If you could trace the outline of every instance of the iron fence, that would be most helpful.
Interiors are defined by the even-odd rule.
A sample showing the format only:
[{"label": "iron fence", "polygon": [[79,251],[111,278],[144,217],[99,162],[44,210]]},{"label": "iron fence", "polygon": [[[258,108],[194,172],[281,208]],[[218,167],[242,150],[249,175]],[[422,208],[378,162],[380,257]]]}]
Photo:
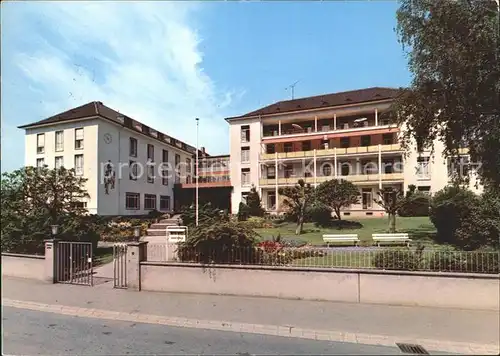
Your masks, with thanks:
[{"label": "iron fence", "polygon": [[180,247],[174,244],[154,244],[148,243],[147,260],[161,262],[175,261],[189,263],[216,264],[230,264],[318,268],[339,268],[422,271],[445,272],[480,273],[494,274],[499,273],[499,251],[460,251],[432,248],[421,250],[417,248],[370,247],[344,247],[336,248],[314,247],[276,247],[271,244],[254,247],[226,248],[204,248]]}]

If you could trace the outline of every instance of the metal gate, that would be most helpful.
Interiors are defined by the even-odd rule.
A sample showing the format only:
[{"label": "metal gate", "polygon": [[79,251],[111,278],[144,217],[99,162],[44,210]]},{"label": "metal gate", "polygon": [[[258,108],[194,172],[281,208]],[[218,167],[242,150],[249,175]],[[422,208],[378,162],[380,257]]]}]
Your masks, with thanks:
[{"label": "metal gate", "polygon": [[66,283],[93,286],[92,242],[74,242],[62,241],[58,243],[56,254],[56,283]]},{"label": "metal gate", "polygon": [[114,280],[114,288],[127,288],[127,272],[126,274],[127,266],[127,243],[117,243],[113,245],[113,258]]}]

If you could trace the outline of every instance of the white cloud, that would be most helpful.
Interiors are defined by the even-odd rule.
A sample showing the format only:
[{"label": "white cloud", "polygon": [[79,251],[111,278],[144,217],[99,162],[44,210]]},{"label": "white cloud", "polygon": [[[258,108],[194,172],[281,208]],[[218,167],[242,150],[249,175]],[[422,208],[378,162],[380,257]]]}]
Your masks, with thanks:
[{"label": "white cloud", "polygon": [[[201,117],[200,145],[205,145],[210,153],[219,154],[228,152],[227,123],[222,119],[225,115],[224,109],[231,105],[233,98],[239,99],[243,93],[234,93],[230,90],[217,88],[213,81],[203,69],[203,54],[200,50],[201,36],[196,30],[195,18],[201,7],[197,3],[157,2],[25,2],[3,7],[2,23],[9,22],[9,28],[5,28],[2,46],[3,57],[2,71],[6,70],[8,85],[3,85],[2,91],[12,89],[1,97],[10,101],[11,107],[2,111],[2,119],[8,122],[8,135],[21,139],[23,134],[21,130],[14,131],[11,127],[40,119],[93,100],[97,100],[155,128],[191,144],[195,142],[195,117]],[[8,139],[3,142],[4,149],[17,141]]]}]

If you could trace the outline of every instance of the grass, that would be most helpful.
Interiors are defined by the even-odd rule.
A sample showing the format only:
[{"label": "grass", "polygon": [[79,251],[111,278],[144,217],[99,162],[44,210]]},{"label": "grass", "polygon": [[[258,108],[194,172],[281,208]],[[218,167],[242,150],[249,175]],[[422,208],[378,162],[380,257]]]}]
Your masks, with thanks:
[{"label": "grass", "polygon": [[[371,234],[388,232],[388,218],[366,218],[364,219],[358,219],[357,222],[361,223],[363,227],[357,228],[346,228],[342,229],[328,228],[318,228],[312,223],[308,223],[304,224],[304,232],[300,235],[295,235],[296,224],[292,223],[287,223],[271,228],[259,228],[254,230],[264,239],[274,237],[280,234],[282,238],[291,238],[303,240],[314,245],[324,245],[322,234],[357,234],[363,245],[371,241]],[[397,217],[396,222],[396,226],[397,232],[401,232],[408,233],[414,242],[432,243],[432,236],[436,234],[436,229],[428,217]]]},{"label": "grass", "polygon": [[94,261],[93,265],[94,267],[102,265],[109,263],[113,261],[113,247],[97,247],[97,248],[94,255],[93,261]]}]

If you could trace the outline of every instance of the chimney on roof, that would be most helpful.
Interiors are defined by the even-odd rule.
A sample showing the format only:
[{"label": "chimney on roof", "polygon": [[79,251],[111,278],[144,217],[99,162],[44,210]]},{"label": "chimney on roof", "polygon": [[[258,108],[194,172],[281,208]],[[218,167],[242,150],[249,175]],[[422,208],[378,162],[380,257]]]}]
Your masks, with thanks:
[{"label": "chimney on roof", "polygon": [[205,147],[203,147],[199,148],[201,149],[202,155],[203,156],[207,155],[206,154],[205,149]]}]

